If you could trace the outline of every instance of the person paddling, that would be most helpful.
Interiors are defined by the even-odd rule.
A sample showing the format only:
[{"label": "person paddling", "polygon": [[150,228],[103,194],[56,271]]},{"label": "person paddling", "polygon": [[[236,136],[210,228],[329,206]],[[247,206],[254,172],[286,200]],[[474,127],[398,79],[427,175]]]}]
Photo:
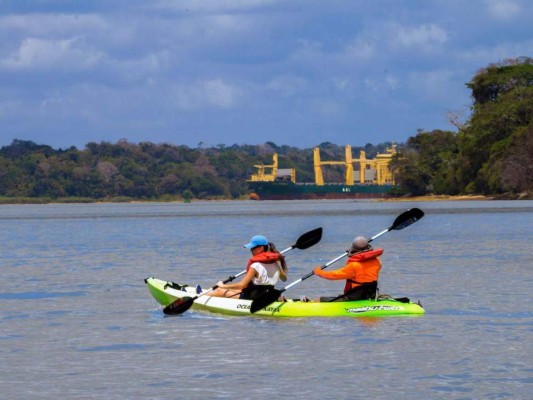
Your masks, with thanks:
[{"label": "person paddling", "polygon": [[232,297],[244,299],[254,299],[273,288],[279,280],[286,281],[288,269],[284,257],[276,248],[274,244],[269,242],[263,235],[256,235],[251,238],[250,242],[243,246],[251,251],[252,257],[249,259],[245,274],[241,281],[234,283],[230,283],[224,284],[221,280],[217,284],[217,289],[206,295],[218,297]]},{"label": "person paddling", "polygon": [[346,279],[346,282],[343,294],[336,297],[322,297],[318,300],[322,302],[341,301],[349,301],[367,299],[371,299],[376,297],[379,274],[381,267],[381,262],[379,258],[383,253],[383,249],[373,249],[368,239],[362,236],[359,236],[354,239],[351,247],[348,251],[349,259],[345,266],[337,270],[331,271],[326,271],[317,266],[313,271],[314,275],[330,280],[337,280]]}]

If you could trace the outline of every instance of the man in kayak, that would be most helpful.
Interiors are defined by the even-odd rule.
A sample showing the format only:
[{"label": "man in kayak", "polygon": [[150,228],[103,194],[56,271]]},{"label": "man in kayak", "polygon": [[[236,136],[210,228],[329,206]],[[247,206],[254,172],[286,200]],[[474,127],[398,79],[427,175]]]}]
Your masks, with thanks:
[{"label": "man in kayak", "polygon": [[354,239],[351,247],[348,251],[348,261],[345,266],[337,270],[331,271],[325,271],[318,267],[313,270],[314,274],[320,277],[330,280],[337,280],[346,279],[344,293],[336,297],[321,297],[319,301],[323,302],[334,301],[349,301],[367,299],[371,299],[376,297],[377,287],[381,263],[379,258],[383,253],[383,249],[373,249],[365,237],[359,236]]},{"label": "man in kayak", "polygon": [[276,248],[273,243],[270,243],[263,235],[257,235],[251,238],[250,242],[243,246],[251,251],[252,257],[249,259],[245,274],[241,281],[234,283],[223,284],[220,280],[217,284],[217,289],[206,295],[218,297],[232,297],[246,299],[253,299],[273,288],[279,280],[286,281],[287,277],[287,266],[284,257]]}]

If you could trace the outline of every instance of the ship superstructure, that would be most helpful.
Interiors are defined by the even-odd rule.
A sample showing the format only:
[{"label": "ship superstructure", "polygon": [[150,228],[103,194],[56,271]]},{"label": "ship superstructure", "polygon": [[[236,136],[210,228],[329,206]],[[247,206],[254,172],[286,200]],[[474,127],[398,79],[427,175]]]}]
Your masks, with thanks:
[{"label": "ship superstructure", "polygon": [[[272,199],[304,199],[327,198],[363,198],[386,197],[394,185],[394,177],[389,167],[389,163],[396,152],[394,146],[387,149],[386,153],[378,154],[372,159],[367,158],[365,151],[360,151],[358,158],[353,158],[351,146],[345,145],[345,161],[322,161],[320,154],[320,149],[316,147],[313,154],[315,179],[315,183],[296,183],[296,172],[294,168],[282,169],[278,167],[278,153],[273,153],[273,163],[269,165],[254,165],[258,172],[252,175],[248,181],[253,192],[250,198],[267,200]],[[343,183],[324,183],[322,167],[329,165],[345,166],[345,179]]]}]

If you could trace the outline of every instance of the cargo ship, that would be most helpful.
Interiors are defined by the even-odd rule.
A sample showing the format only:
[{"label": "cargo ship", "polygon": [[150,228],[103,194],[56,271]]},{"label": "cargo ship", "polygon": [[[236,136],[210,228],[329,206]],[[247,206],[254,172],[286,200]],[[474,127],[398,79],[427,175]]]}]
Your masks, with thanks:
[{"label": "cargo ship", "polygon": [[[365,152],[361,151],[357,159],[352,158],[351,145],[346,145],[345,150],[345,161],[321,161],[320,148],[314,148],[314,161],[315,183],[297,183],[296,178],[296,172],[294,168],[286,169],[278,168],[278,153],[273,153],[273,163],[269,165],[253,165],[258,171],[247,180],[251,191],[250,198],[256,200],[335,199],[367,199],[388,197],[395,186],[394,177],[389,167],[389,163],[395,153],[395,146],[390,147],[384,154],[377,154],[375,158],[371,159],[366,158]],[[340,165],[345,167],[345,181],[340,183],[324,183],[322,167],[329,165]]]}]

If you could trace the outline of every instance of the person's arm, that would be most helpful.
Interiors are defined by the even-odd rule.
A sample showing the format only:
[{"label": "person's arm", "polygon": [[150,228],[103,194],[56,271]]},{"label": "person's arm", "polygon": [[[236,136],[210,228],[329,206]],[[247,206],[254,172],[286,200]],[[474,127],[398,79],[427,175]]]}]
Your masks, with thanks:
[{"label": "person's arm", "polygon": [[353,278],[354,274],[354,270],[350,264],[346,264],[345,266],[337,270],[332,271],[328,271],[322,270],[318,265],[313,271],[313,273],[318,276],[330,280],[336,280],[349,279]]},{"label": "person's arm", "polygon": [[256,275],[257,271],[253,268],[250,268],[243,278],[238,282],[225,284],[221,281],[218,282],[217,285],[219,288],[224,289],[238,290],[242,290],[247,287]]},{"label": "person's arm", "polygon": [[279,276],[280,280],[284,282],[287,280],[287,275],[286,271],[283,267],[283,266],[278,264]]}]

